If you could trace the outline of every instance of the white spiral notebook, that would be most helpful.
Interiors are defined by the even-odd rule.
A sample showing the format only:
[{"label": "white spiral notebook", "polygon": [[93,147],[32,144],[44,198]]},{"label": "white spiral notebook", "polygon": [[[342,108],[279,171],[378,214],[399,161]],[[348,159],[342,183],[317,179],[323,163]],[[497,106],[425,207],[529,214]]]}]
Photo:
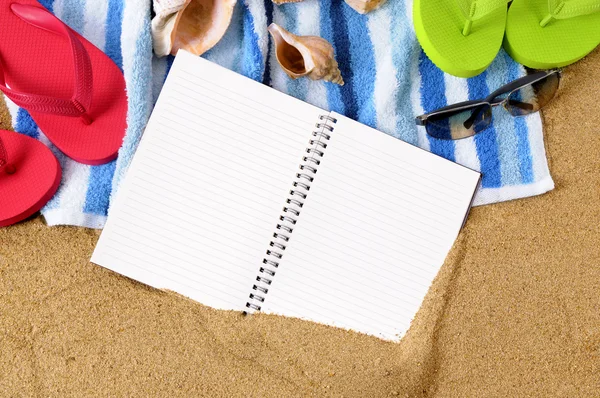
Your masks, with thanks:
[{"label": "white spiral notebook", "polygon": [[327,112],[180,50],[171,70],[129,170],[116,199],[91,261],[97,264],[154,287],[171,290],[218,309],[268,313],[300,318],[397,341],[405,333],[454,241],[469,210],[480,174],[358,123],[335,112]]}]

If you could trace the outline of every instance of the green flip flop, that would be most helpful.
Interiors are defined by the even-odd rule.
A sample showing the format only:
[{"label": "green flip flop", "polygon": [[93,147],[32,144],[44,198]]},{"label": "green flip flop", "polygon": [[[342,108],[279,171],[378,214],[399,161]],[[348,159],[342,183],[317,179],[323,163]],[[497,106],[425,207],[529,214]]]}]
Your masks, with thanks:
[{"label": "green flip flop", "polygon": [[573,63],[584,57],[600,44],[600,0],[514,0],[508,13],[504,48],[513,59],[526,66],[537,69],[549,69],[565,66]]},{"label": "green flip flop", "polygon": [[426,54],[434,64],[445,72],[460,77],[472,77],[484,71],[490,64],[497,54],[502,44],[506,24],[508,0],[414,0],[413,9],[413,16],[416,35]]}]

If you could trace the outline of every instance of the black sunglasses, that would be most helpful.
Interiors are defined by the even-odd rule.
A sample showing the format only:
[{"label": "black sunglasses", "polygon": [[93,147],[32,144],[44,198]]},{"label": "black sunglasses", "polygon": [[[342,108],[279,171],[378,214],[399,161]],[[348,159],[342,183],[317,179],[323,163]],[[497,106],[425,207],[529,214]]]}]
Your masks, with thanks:
[{"label": "black sunglasses", "polygon": [[467,101],[447,106],[426,114],[415,117],[417,125],[425,126],[427,133],[431,136],[439,139],[452,140],[470,137],[486,129],[492,122],[492,108],[501,105],[513,116],[522,116],[537,112],[553,98],[558,89],[561,73],[558,69],[533,73],[516,80],[502,87],[490,94],[486,99]]}]

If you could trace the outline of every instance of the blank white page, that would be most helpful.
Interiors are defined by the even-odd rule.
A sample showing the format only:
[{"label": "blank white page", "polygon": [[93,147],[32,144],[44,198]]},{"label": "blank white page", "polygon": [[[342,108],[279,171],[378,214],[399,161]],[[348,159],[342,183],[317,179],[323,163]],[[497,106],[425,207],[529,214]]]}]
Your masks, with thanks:
[{"label": "blank white page", "polygon": [[91,261],[151,286],[172,290],[215,308],[243,310],[285,201],[321,110],[181,50],[176,58],[127,175],[121,187]]},{"label": "blank white page", "polygon": [[301,212],[262,307],[263,312],[292,316],[349,329],[396,341],[405,333],[460,230],[479,180],[480,174],[360,124],[340,115],[332,113],[337,121]]}]

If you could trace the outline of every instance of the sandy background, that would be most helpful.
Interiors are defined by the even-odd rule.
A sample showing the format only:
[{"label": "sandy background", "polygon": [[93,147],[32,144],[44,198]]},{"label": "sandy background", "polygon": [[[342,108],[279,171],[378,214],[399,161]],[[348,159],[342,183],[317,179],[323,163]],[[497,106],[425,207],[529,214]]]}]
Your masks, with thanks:
[{"label": "sandy background", "polygon": [[[600,49],[566,71],[559,96],[543,113],[548,154],[557,189],[543,196],[473,209],[466,225],[404,340],[399,344],[302,321],[271,316],[244,317],[236,313],[216,311],[170,293],[154,290],[88,262],[98,235],[95,231],[69,227],[47,228],[39,217],[0,231],[0,396],[80,396],[341,397],[589,397],[600,396]],[[8,119],[4,109],[0,121],[6,128]]]}]

